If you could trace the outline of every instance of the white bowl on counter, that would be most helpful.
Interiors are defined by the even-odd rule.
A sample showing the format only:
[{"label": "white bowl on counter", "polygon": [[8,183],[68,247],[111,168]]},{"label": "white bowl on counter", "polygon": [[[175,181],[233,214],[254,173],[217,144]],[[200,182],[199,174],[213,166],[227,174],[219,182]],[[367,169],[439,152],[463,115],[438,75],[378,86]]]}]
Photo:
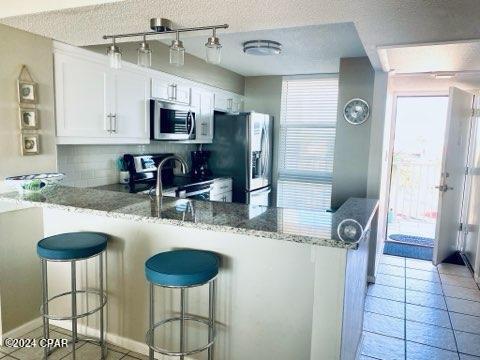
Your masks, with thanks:
[{"label": "white bowl on counter", "polygon": [[33,174],[14,176],[5,178],[5,183],[13,189],[22,192],[38,192],[46,188],[53,186],[57,184],[65,178],[65,174],[61,173],[41,173],[37,174]]}]

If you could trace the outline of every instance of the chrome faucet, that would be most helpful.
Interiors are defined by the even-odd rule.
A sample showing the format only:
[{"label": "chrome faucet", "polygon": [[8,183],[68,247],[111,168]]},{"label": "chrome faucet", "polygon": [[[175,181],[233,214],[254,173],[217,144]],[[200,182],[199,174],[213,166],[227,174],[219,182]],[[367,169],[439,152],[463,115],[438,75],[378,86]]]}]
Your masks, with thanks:
[{"label": "chrome faucet", "polygon": [[156,197],[163,197],[163,186],[161,176],[161,171],[165,163],[170,160],[177,160],[181,165],[181,169],[183,174],[186,174],[189,170],[188,165],[185,160],[181,157],[177,155],[172,155],[165,158],[158,164],[157,171],[156,193]]}]

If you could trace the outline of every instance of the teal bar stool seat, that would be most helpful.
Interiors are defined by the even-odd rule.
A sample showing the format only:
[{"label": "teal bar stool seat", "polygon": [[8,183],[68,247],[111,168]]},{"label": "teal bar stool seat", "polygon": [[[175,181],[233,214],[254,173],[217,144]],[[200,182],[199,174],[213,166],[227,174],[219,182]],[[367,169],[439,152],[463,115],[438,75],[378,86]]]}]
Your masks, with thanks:
[{"label": "teal bar stool seat", "polygon": [[[216,280],[219,270],[219,257],[214,253],[207,251],[186,249],[169,251],[157,254],[148,259],[145,264],[145,274],[150,286],[149,310],[150,308],[149,328],[146,335],[146,342],[149,347],[149,359],[153,360],[155,352],[170,356],[177,356],[182,358],[208,349],[208,359],[213,360],[214,353],[213,348],[215,337],[215,292]],[[154,290],[155,286],[180,289],[180,316],[170,317],[155,323]],[[209,320],[193,315],[186,315],[186,289],[200,286],[209,284]],[[155,329],[159,326],[176,321],[180,322],[180,347],[179,351],[168,350],[155,345],[154,336]],[[186,321],[192,321],[208,326],[208,344],[194,349],[186,349]]]},{"label": "teal bar stool seat", "polygon": [[[101,358],[106,359],[107,349],[105,339],[104,314],[104,307],[107,302],[107,297],[104,291],[104,256],[107,246],[108,238],[105,234],[93,232],[73,232],[71,233],[64,233],[48,237],[41,240],[37,243],[37,253],[40,258],[42,266],[42,288],[43,298],[40,310],[43,320],[43,334],[44,338],[49,338],[49,320],[68,320],[72,322],[72,358],[75,359],[76,353],[76,342],[78,342],[77,323],[77,319],[100,312],[100,337],[98,340],[86,339],[81,339],[97,343],[101,346]],[[71,274],[71,291],[61,293],[49,298],[48,293],[48,275],[47,263],[50,262],[70,262]],[[77,289],[76,278],[76,262],[89,259],[94,257],[98,257],[99,271],[99,290],[89,289],[81,290]],[[71,316],[59,315],[49,313],[49,302],[62,297],[71,297]],[[95,296],[99,298],[98,306],[93,309],[87,309],[84,313],[79,313],[77,307],[77,297],[80,293],[86,296]],[[44,347],[44,359],[47,359],[52,349]]]}]

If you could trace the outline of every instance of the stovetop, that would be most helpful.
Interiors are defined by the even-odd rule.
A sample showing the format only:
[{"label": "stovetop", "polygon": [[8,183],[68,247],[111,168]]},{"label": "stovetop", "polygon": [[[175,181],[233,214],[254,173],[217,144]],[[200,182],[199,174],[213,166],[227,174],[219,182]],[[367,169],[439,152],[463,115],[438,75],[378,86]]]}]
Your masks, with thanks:
[{"label": "stovetop", "polygon": [[[212,176],[207,178],[201,178],[201,179],[190,176],[174,176],[172,181],[168,183],[163,183],[163,191],[168,192],[173,191],[177,189],[186,187],[192,185],[198,185],[211,182],[217,177]],[[107,190],[120,192],[139,193],[143,192],[148,191],[156,185],[156,180],[145,182],[135,183],[135,187],[133,191],[128,184],[114,184],[106,185],[95,187],[95,189]]]}]

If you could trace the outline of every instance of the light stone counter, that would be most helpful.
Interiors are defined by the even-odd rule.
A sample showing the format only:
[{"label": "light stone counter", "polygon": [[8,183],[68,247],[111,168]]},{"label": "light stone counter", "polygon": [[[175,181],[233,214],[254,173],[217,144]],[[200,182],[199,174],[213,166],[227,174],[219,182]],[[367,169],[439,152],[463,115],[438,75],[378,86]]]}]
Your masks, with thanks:
[{"label": "light stone counter", "polygon": [[[102,215],[110,217],[127,219],[142,222],[166,224],[255,236],[307,244],[352,249],[357,248],[361,235],[369,229],[371,221],[377,207],[377,200],[369,199],[351,198],[334,213],[317,210],[267,207],[230,203],[200,201],[165,197],[159,202],[144,195],[85,188],[58,186],[38,193],[26,195],[15,193],[0,194],[0,199],[44,207],[61,209],[73,212]],[[343,221],[354,222],[354,227],[347,227],[347,234],[341,228],[339,233],[338,226]]]}]

